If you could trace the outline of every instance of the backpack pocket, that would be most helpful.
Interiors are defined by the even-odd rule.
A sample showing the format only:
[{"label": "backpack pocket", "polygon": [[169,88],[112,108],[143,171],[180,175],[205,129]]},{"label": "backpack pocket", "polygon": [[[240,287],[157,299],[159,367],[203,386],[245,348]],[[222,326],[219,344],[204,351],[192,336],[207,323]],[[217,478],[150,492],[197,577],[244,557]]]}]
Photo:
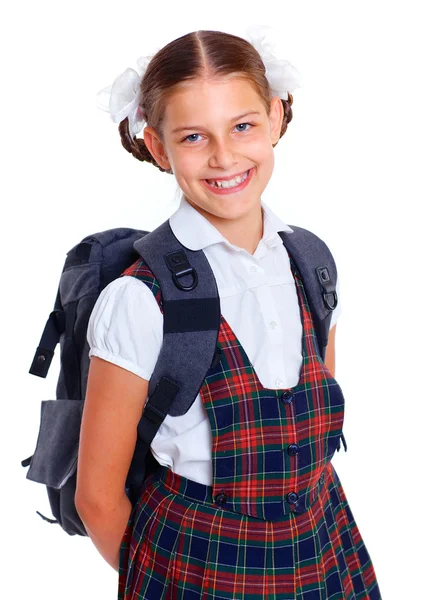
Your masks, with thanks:
[{"label": "backpack pocket", "polygon": [[26,476],[30,480],[58,489],[62,488],[71,476],[75,473],[77,465],[80,431],[84,401],[80,400],[68,400],[46,400],[41,402],[41,416],[39,432],[35,451],[31,459],[30,466]]}]

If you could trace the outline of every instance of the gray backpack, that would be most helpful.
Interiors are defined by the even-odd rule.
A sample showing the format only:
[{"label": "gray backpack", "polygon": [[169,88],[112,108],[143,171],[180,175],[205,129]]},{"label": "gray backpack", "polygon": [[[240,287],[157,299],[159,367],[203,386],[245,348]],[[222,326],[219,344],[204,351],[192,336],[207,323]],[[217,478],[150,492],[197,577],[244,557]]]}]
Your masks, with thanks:
[{"label": "gray backpack", "polygon": [[[42,400],[39,431],[34,454],[20,463],[25,467],[29,466],[26,478],[46,486],[53,520],[36,511],[46,522],[59,524],[69,535],[88,535],[74,504],[80,429],[89,368],[89,348],[86,337],[89,318],[100,292],[141,257],[148,266],[160,285],[163,301],[163,344],[149,384],[148,399],[139,422],[136,447],[125,484],[125,490],[132,504],[137,501],[143,480],[159,466],[149,449],[151,443],[166,415],[178,416],[186,413],[196,397],[208,370],[216,365],[220,357],[217,342],[220,320],[220,304],[215,277],[203,250],[193,251],[186,248],[176,239],[167,220],[152,232],[123,228],[117,228],[87,236],[67,253],[53,310],[46,323],[29,372],[43,378],[47,375],[56,345],[60,342],[60,369],[55,400]],[[291,225],[295,233],[279,232],[291,260],[292,267],[303,282],[311,310],[321,356],[324,361],[331,315],[337,304],[336,286],[337,274],[335,262],[327,245],[311,231]]]}]

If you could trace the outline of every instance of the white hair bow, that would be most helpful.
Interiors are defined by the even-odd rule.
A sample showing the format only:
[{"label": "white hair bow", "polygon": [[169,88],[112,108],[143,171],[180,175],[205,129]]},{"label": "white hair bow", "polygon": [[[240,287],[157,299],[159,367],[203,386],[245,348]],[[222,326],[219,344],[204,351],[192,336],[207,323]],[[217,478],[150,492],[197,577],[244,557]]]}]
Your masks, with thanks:
[{"label": "white hair bow", "polygon": [[139,106],[140,96],[140,83],[150,61],[153,56],[144,56],[137,59],[138,68],[139,72],[131,68],[127,68],[124,72],[117,77],[111,85],[101,90],[97,93],[96,100],[98,108],[110,113],[113,122],[119,123],[128,117],[129,121],[129,131],[132,138],[138,134],[143,129],[145,121],[144,121],[141,107]]},{"label": "white hair bow", "polygon": [[[128,116],[129,122],[129,131],[132,138],[142,130],[145,122],[140,105],[140,83],[152,56],[145,56],[137,58],[138,71],[128,68],[114,80],[112,84],[97,93],[96,100],[98,108],[110,113],[113,122],[119,123]],[[283,59],[277,59],[274,54],[276,30],[268,26],[252,25],[246,29],[248,41],[252,44],[259,53],[266,69],[265,74],[269,84],[272,96],[277,96],[287,101],[289,93],[303,85],[300,73],[291,63]]]},{"label": "white hair bow", "polygon": [[259,53],[266,70],[265,74],[268,81],[272,96],[277,96],[284,100],[288,100],[288,93],[292,93],[296,89],[303,86],[303,82],[300,72],[288,61],[284,59],[277,59],[274,53],[276,45],[276,40],[277,30],[268,26],[252,25],[246,28],[248,40]]}]

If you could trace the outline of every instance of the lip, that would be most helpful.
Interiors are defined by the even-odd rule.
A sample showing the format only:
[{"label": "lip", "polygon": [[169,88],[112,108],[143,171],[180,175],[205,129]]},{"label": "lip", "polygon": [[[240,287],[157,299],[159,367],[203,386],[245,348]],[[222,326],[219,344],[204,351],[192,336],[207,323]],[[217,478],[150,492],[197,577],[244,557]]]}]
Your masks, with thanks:
[{"label": "lip", "polygon": [[249,169],[249,173],[247,178],[239,185],[233,188],[219,188],[211,186],[206,180],[201,180],[204,187],[209,190],[213,193],[217,195],[225,195],[230,194],[237,193],[241,191],[247,187],[255,172],[255,167]]}]

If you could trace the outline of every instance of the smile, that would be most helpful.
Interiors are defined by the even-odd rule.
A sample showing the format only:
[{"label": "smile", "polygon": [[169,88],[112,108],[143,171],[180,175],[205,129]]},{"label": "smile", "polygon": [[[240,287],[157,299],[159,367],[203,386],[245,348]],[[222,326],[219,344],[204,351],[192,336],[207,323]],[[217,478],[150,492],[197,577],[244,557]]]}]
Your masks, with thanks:
[{"label": "smile", "polygon": [[248,170],[241,175],[239,175],[234,178],[230,180],[206,180],[210,185],[227,188],[228,187],[234,187],[238,185],[244,181],[248,174]]},{"label": "smile", "polygon": [[219,194],[223,194],[235,192],[240,191],[246,187],[255,171],[255,169],[253,168],[229,180],[206,179],[202,180],[203,185],[215,193]]}]

